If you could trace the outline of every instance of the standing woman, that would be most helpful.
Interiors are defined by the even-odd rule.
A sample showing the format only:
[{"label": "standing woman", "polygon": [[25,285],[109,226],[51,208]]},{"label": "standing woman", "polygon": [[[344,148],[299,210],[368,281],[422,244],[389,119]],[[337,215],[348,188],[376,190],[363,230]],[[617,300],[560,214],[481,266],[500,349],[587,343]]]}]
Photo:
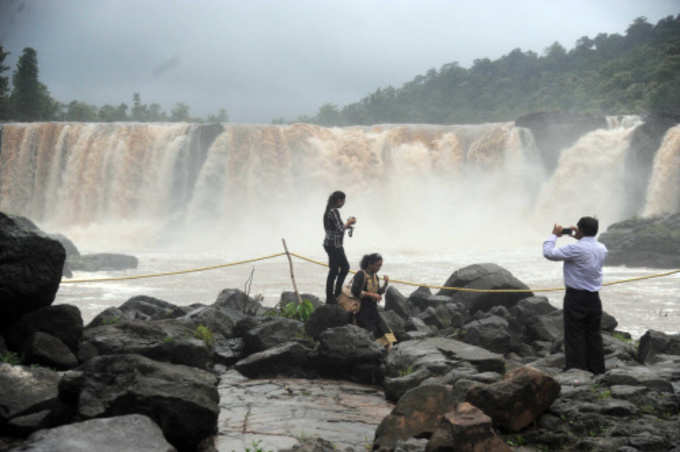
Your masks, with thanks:
[{"label": "standing woman", "polygon": [[351,227],[356,221],[356,217],[350,217],[345,224],[343,223],[338,210],[344,205],[346,197],[342,191],[335,191],[330,196],[328,200],[323,218],[323,222],[325,231],[324,247],[329,259],[329,271],[326,283],[326,304],[337,304],[336,298],[340,293],[345,279],[349,270],[349,264],[343,246],[343,242],[345,230]]},{"label": "standing woman", "polygon": [[379,315],[376,305],[380,302],[390,280],[386,274],[383,278],[385,284],[380,288],[378,273],[383,263],[383,259],[381,255],[377,253],[372,254],[364,255],[360,264],[361,270],[356,273],[353,279],[351,291],[353,296],[361,301],[360,309],[356,316],[357,325],[370,331],[378,342],[384,345],[389,349],[396,340],[392,332]]}]

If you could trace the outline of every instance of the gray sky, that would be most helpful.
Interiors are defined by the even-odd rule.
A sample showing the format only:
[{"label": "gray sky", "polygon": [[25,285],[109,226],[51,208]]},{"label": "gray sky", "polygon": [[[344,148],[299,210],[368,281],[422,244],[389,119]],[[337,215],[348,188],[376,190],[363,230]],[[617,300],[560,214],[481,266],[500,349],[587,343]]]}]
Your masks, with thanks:
[{"label": "gray sky", "polygon": [[225,108],[234,122],[269,122],[276,117],[291,119],[303,114],[314,114],[322,103],[331,102],[341,106],[354,102],[381,86],[398,87],[415,76],[454,61],[468,68],[475,58],[497,58],[517,47],[539,53],[556,40],[569,49],[583,35],[592,37],[601,32],[622,34],[635,17],[645,16],[654,24],[662,17],[680,14],[680,0],[530,0],[513,2],[497,0],[222,0],[0,0],[0,43],[12,53],[5,61],[12,72],[24,46],[37,49],[41,80],[55,98],[65,103],[75,99],[96,104],[131,102],[132,92],[140,92],[143,103],[160,103],[167,112],[177,101],[189,104],[193,115],[203,116]]}]

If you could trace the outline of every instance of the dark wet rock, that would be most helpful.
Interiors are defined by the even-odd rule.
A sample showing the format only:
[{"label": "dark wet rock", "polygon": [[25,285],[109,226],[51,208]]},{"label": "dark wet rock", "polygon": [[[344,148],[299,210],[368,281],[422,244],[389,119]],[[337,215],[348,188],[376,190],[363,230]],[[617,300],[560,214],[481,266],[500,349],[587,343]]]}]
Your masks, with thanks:
[{"label": "dark wet rock", "polygon": [[28,313],[50,305],[53,301],[61,280],[65,256],[64,247],[57,241],[48,238],[25,226],[23,220],[29,221],[21,217],[11,217],[0,212],[0,273],[3,279],[0,288],[0,335],[11,325]]},{"label": "dark wet rock", "polygon": [[414,437],[418,438],[431,436],[438,427],[443,415],[458,403],[462,401],[452,390],[451,386],[437,385],[428,385],[426,386],[419,386],[409,391],[400,398],[397,404],[390,414],[382,420],[376,431],[373,447],[373,451],[393,451],[398,441],[404,441]]},{"label": "dark wet rock", "polygon": [[[298,299],[295,292],[289,291],[285,291],[281,293],[280,300],[276,307],[279,311],[287,305],[292,302],[298,304]],[[312,294],[308,293],[303,293],[299,295],[303,301],[306,300],[310,302],[313,306],[316,309],[325,304],[325,303],[316,296]]]},{"label": "dark wet rock", "polygon": [[244,375],[250,378],[263,378],[279,376],[286,377],[314,377],[318,373],[309,365],[311,352],[313,350],[297,342],[286,342],[279,345],[272,347],[260,352],[251,354],[245,358],[235,363],[235,369]]},{"label": "dark wet rock", "polygon": [[[484,263],[471,265],[455,271],[443,285],[449,287],[458,287],[476,289],[505,289],[528,290],[527,286],[516,278],[507,270],[494,263]],[[521,299],[533,296],[531,292],[504,293],[484,292],[469,292],[447,290],[439,290],[438,295],[450,296],[452,301],[463,304],[473,314],[479,310],[487,311],[495,306],[504,306],[508,308],[512,307]]]},{"label": "dark wet rock", "polygon": [[85,327],[86,329],[104,325],[109,325],[117,323],[123,320],[131,320],[126,313],[122,311],[116,307],[109,307],[95,316]]},{"label": "dark wet rock", "polygon": [[277,346],[285,342],[299,340],[304,340],[305,331],[303,323],[294,319],[282,318],[275,318],[256,327],[246,332],[243,336],[247,354],[260,352],[269,348]]},{"label": "dark wet rock", "polygon": [[406,321],[399,316],[395,311],[384,311],[379,313],[381,317],[385,323],[385,324],[393,333],[398,340],[405,340],[406,326]]},{"label": "dark wet rock", "polygon": [[150,451],[167,452],[174,452],[175,448],[167,442],[159,426],[147,416],[136,414],[91,420],[34,432],[17,451],[32,452],[117,452],[121,451],[132,452],[146,452]]},{"label": "dark wet rock", "polygon": [[[619,360],[624,365],[633,365],[637,364],[637,351],[632,342],[623,341],[617,337],[605,333],[602,334],[603,344],[603,349],[606,357],[606,361],[613,362],[614,359]],[[613,366],[609,366],[611,369]]]},{"label": "dark wet rock", "polygon": [[80,254],[77,248],[73,242],[62,234],[46,234],[51,238],[61,243],[65,250],[66,256],[63,269],[63,276],[70,278],[73,276],[72,271],[70,264],[70,260],[74,258],[78,258]]},{"label": "dark wet rock", "polygon": [[432,296],[432,292],[429,288],[421,286],[409,295],[406,302],[409,309],[412,314],[416,314],[422,310],[430,306],[428,299]]},{"label": "dark wet rock", "polygon": [[658,355],[663,354],[677,355],[680,356],[680,333],[671,335],[661,332],[653,330],[648,330],[639,340],[638,354],[637,357],[640,362],[651,364],[659,360]]},{"label": "dark wet rock", "polygon": [[433,331],[423,320],[418,317],[410,317],[407,321],[405,325],[406,331],[409,336],[407,339],[414,339],[418,337],[413,335],[414,332],[419,334],[423,336],[427,336],[432,335]]},{"label": "dark wet rock", "polygon": [[28,342],[24,345],[23,360],[24,364],[37,364],[61,370],[70,369],[78,366],[78,360],[76,357],[62,341],[57,338],[46,333],[36,332]]},{"label": "dark wet rock", "polygon": [[537,146],[541,153],[545,167],[549,173],[553,172],[557,165],[561,151],[575,143],[580,137],[593,130],[607,127],[605,116],[592,114],[556,111],[552,112],[539,112],[527,114],[515,120],[515,126],[531,129]]},{"label": "dark wet rock", "polygon": [[509,322],[503,318],[493,315],[479,320],[475,320],[463,326],[464,333],[463,339],[466,343],[479,346],[493,352],[502,354],[510,352],[512,348],[512,339],[509,330]]},{"label": "dark wet rock", "polygon": [[560,384],[550,376],[536,369],[527,366],[509,371],[502,381],[489,385],[472,387],[466,396],[466,401],[480,408],[493,419],[494,423],[510,431],[517,432],[534,422],[539,416],[549,408],[560,392]]},{"label": "dark wet rock", "polygon": [[305,323],[305,332],[311,337],[318,340],[321,333],[327,329],[346,325],[352,321],[352,315],[336,304],[325,304],[314,311]]},{"label": "dark wet rock", "polygon": [[329,361],[329,363],[336,363],[340,365],[348,365],[360,362],[376,362],[382,359],[383,353],[383,347],[378,344],[367,330],[354,325],[347,325],[340,327],[332,328],[325,331],[319,336],[319,353],[322,358]]},{"label": "dark wet rock", "polygon": [[415,369],[422,367],[433,369],[437,366],[443,370],[442,374],[455,367],[459,367],[461,362],[468,362],[480,372],[491,371],[505,373],[505,363],[502,356],[488,351],[482,348],[451,339],[436,337],[423,339],[409,341],[397,344],[388,355],[386,362],[387,368],[387,375],[396,376],[410,368]]},{"label": "dark wet rock", "polygon": [[84,363],[76,373],[67,372],[63,378],[67,381],[63,384],[72,391],[77,387],[78,415],[83,419],[117,416],[137,413],[147,415],[159,425],[168,441],[179,450],[193,451],[203,439],[216,433],[217,429],[218,406],[217,379],[213,374],[197,368],[160,362],[135,354],[97,356]]},{"label": "dark wet rock", "polygon": [[411,296],[408,300],[409,304],[411,304],[416,308],[415,311],[423,313],[422,312],[430,308],[437,309],[451,303],[451,297],[444,295],[436,295],[428,294],[425,292],[419,293],[415,292],[416,296]]},{"label": "dark wet rock", "polygon": [[511,452],[511,450],[501,438],[497,436],[492,426],[491,418],[475,406],[465,402],[459,404],[452,410],[443,415],[439,425],[432,435],[426,447],[426,452],[445,452],[450,451],[473,452],[480,451]]},{"label": "dark wet rock", "polygon": [[60,339],[74,354],[78,349],[78,344],[83,332],[83,321],[79,309],[75,306],[64,304],[60,304],[41,308],[25,315],[7,331],[6,337],[9,347],[15,350],[22,350],[24,341],[29,340],[35,332],[44,332]]},{"label": "dark wet rock", "polygon": [[225,289],[221,291],[213,305],[218,308],[228,308],[249,316],[254,316],[262,312],[262,307],[260,303],[250,297],[242,291],[238,289]]},{"label": "dark wet rock", "polygon": [[614,317],[607,312],[603,311],[601,321],[601,331],[613,332],[619,324]]},{"label": "dark wet rock", "polygon": [[110,325],[105,325],[86,329],[82,338],[78,356],[81,362],[85,362],[98,355],[114,355],[126,353],[135,353],[155,360],[207,369],[211,365],[212,353],[211,346],[195,336],[196,333],[177,320],[165,320],[152,322],[136,321],[123,321]]},{"label": "dark wet rock", "polygon": [[533,296],[531,297],[523,298],[517,302],[518,303],[510,308],[511,313],[515,317],[528,319],[556,312],[559,310],[551,305],[547,297],[541,296]]},{"label": "dark wet rock", "polygon": [[40,367],[33,367],[13,365],[0,362],[0,432],[24,436],[36,430],[62,424],[68,421],[72,415],[71,410],[59,400],[58,394],[59,374],[53,370]]},{"label": "dark wet rock", "polygon": [[407,320],[411,315],[411,309],[409,305],[405,296],[401,294],[397,288],[391,285],[389,285],[385,294],[385,311],[392,311],[399,315],[402,319]]},{"label": "dark wet rock", "polygon": [[422,320],[426,325],[432,329],[437,330],[443,329],[450,324],[450,318],[448,324],[445,322],[445,318],[440,317],[434,307],[431,306],[426,308],[419,313],[416,318]]},{"label": "dark wet rock", "polygon": [[383,384],[385,391],[385,399],[397,402],[408,390],[420,385],[424,381],[431,377],[432,373],[427,369],[423,367],[416,370],[407,369],[398,376],[394,377],[386,377]]},{"label": "dark wet rock", "polygon": [[177,306],[166,301],[150,296],[141,295],[130,298],[118,308],[126,314],[129,319],[134,320],[159,320],[170,319],[180,317],[185,314],[183,310]]},{"label": "dark wet rock", "polygon": [[0,337],[0,355],[1,355],[5,354],[8,350],[3,336],[1,334]]},{"label": "dark wet rock", "polygon": [[617,385],[644,386],[659,392],[675,393],[671,383],[663,378],[651,368],[643,366],[631,366],[608,370],[600,377],[602,382],[608,386]]},{"label": "dark wet rock", "polygon": [[93,254],[85,254],[69,259],[69,266],[72,271],[86,271],[90,272],[101,271],[111,271],[131,269],[137,268],[138,264],[138,259],[134,256],[122,254],[110,253],[97,253]]},{"label": "dark wet rock", "polygon": [[556,311],[549,314],[541,315],[531,318],[526,324],[527,338],[529,342],[541,341],[552,342],[562,340],[564,336],[564,323],[562,311]]},{"label": "dark wet rock", "polygon": [[201,326],[207,327],[215,336],[220,336],[225,339],[236,336],[235,329],[238,322],[243,319],[244,315],[239,312],[225,308],[217,308],[213,306],[208,306],[195,309],[177,319],[181,323],[185,324],[189,328],[193,330]]},{"label": "dark wet rock", "polygon": [[640,218],[636,217],[610,225],[605,233],[600,234],[599,240],[607,246],[608,250],[607,265],[625,265],[631,267],[680,268],[680,239],[676,233],[680,228],[680,213],[650,217]]},{"label": "dark wet rock", "polygon": [[245,344],[242,338],[231,338],[227,339],[223,338],[216,338],[214,346],[214,355],[216,363],[228,366],[235,364],[239,360],[245,357]]}]

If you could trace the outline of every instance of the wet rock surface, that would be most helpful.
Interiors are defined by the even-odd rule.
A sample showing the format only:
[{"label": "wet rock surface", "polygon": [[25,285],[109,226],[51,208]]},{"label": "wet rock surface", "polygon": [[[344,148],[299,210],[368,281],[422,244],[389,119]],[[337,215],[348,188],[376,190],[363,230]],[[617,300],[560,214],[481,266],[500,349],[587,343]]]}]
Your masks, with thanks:
[{"label": "wet rock surface", "polygon": [[650,267],[675,269],[680,267],[680,213],[644,218],[632,218],[610,225],[607,231],[599,235],[599,240],[608,247],[607,265],[623,265],[631,267]]},{"label": "wet rock surface", "polygon": [[307,439],[321,438],[339,450],[365,451],[370,449],[377,424],[392,410],[392,404],[385,401],[381,388],[356,384],[343,381],[319,379],[312,380],[283,378],[249,380],[233,370],[222,375],[218,388],[220,396],[220,415],[218,423],[219,433],[215,440],[215,447],[220,452],[241,451],[259,441],[262,450],[279,450],[290,449]]}]

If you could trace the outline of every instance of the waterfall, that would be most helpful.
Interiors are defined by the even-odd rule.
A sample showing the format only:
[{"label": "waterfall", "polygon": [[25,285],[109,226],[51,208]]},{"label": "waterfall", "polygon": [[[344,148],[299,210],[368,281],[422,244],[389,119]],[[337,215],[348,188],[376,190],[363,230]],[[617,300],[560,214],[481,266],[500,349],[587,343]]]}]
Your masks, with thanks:
[{"label": "waterfall", "polygon": [[[190,248],[251,247],[287,236],[318,246],[322,240],[321,214],[329,193],[340,188],[349,195],[342,216],[357,215],[356,236],[371,249],[395,243],[402,249],[436,249],[443,241],[467,243],[472,239],[484,242],[495,239],[511,240],[531,223],[573,222],[581,215],[595,214],[606,224],[620,219],[624,201],[622,186],[623,163],[631,133],[641,120],[636,117],[608,117],[609,128],[593,131],[562,152],[555,174],[547,175],[531,132],[510,122],[473,125],[380,125],[368,127],[327,128],[308,124],[276,125],[247,125],[225,124],[218,127],[181,123],[51,123],[5,124],[2,129],[0,153],[0,210],[29,217],[54,231],[65,231],[82,240],[104,231],[106,242],[166,246],[183,244]],[[678,210],[677,162],[675,176],[653,176],[670,198],[655,200],[651,184],[648,202]],[[666,138],[662,152],[677,155],[678,128]]]},{"label": "waterfall", "polygon": [[676,212],[680,211],[680,124],[667,131],[660,147],[655,156],[651,179],[648,187],[645,207],[643,211],[643,216],[648,216],[670,212]]},{"label": "waterfall", "polygon": [[624,184],[625,168],[625,154],[628,149],[631,136],[636,127],[642,123],[639,117],[626,117],[622,119],[610,117],[608,121],[609,128],[594,130],[581,137],[575,144],[561,152],[556,170],[543,186],[538,197],[534,215],[539,221],[572,225],[582,216],[595,216],[605,225],[622,219],[626,201]]}]

